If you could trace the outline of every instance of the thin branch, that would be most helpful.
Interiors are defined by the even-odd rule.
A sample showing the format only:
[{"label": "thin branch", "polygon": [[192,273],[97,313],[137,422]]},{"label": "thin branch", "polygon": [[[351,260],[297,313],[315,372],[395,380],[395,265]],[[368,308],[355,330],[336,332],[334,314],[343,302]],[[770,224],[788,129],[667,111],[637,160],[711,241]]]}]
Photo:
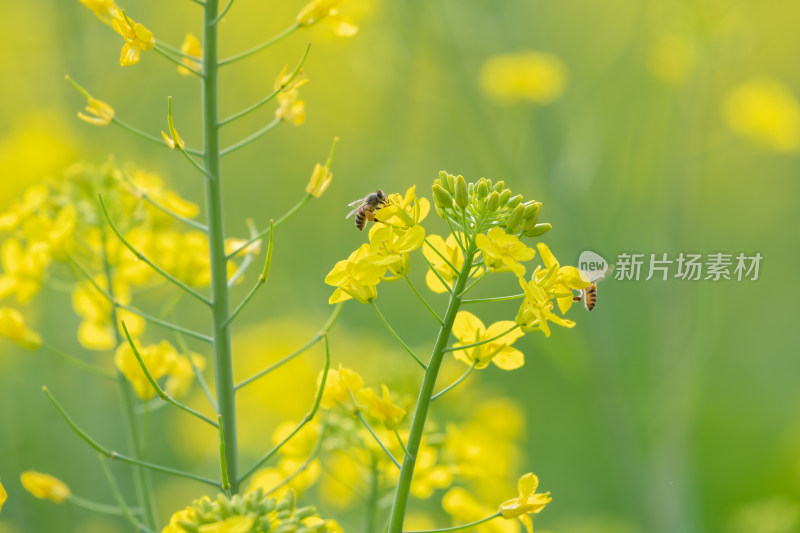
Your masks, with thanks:
[{"label": "thin branch", "polygon": [[[74,494],[70,494],[67,499],[68,502],[76,506],[89,511],[101,514],[116,515],[124,515],[124,511],[117,505],[104,504],[78,496]],[[142,513],[140,509],[138,513]]]},{"label": "thin branch", "polygon": [[407,449],[405,444],[400,436],[399,431],[395,428],[394,433],[397,441],[401,447],[404,453],[404,455],[410,459],[413,459]]},{"label": "thin branch", "polygon": [[430,269],[435,275],[450,294],[452,294],[453,290],[449,283],[445,281],[443,277],[427,258],[421,250],[420,251],[424,260],[428,265]]},{"label": "thin branch", "polygon": [[220,156],[224,156],[234,151],[247,145],[256,140],[276,127],[282,122],[282,118],[278,117],[259,130],[239,141],[220,151]]},{"label": "thin branch", "polygon": [[102,469],[105,475],[114,498],[116,500],[123,515],[130,524],[140,533],[152,533],[151,530],[136,520],[133,513],[124,500],[118,485],[106,462],[104,457],[101,454],[98,458]]},{"label": "thin branch", "polygon": [[177,56],[195,61],[200,63],[202,58],[188,54],[175,47],[164,41],[157,40],[157,45],[161,47],[165,50]]},{"label": "thin branch", "polygon": [[133,253],[136,258],[143,261],[168,280],[187,292],[207,305],[212,305],[209,300],[193,289],[159,267],[149,259],[145,255],[134,248],[125,238],[112,220],[105,205],[101,195],[98,195],[99,200],[104,214],[107,221],[112,230],[123,244],[127,248]]},{"label": "thin branch", "polygon": [[223,11],[218,14],[210,23],[210,25],[214,25],[218,24],[221,20],[226,15],[228,11],[231,7],[234,1],[235,0],[229,0],[228,4],[226,6],[223,10]]},{"label": "thin branch", "polygon": [[526,294],[522,293],[520,294],[512,295],[500,297],[496,297],[475,299],[462,300],[462,304],[482,303],[493,302],[506,301],[520,299],[524,298]]},{"label": "thin branch", "polygon": [[427,370],[427,366],[408,346],[397,334],[388,322],[377,306],[373,299],[370,302],[377,314],[379,318],[391,334],[397,341],[414,359],[424,370]]},{"label": "thin branch", "polygon": [[[151,135],[122,121],[115,116],[112,120],[112,122],[132,133],[165,148],[169,148],[161,137]],[[187,153],[198,156],[202,156],[203,152],[195,149],[187,148],[183,148]]]},{"label": "thin branch", "polygon": [[[240,483],[250,476],[271,458],[303,428],[307,424],[312,421],[319,408],[330,368],[330,354],[328,338],[327,334],[324,335],[325,340],[326,360],[321,379],[312,408],[295,429],[286,437],[276,445],[243,474],[238,483]],[[322,439],[322,435],[320,435],[320,440]],[[324,433],[324,429],[320,433]]]},{"label": "thin branch", "polygon": [[250,56],[276,43],[296,30],[301,27],[301,24],[295,23],[274,37],[246,51],[229,57],[219,61],[218,64],[220,67]]},{"label": "thin branch", "polygon": [[431,307],[424,298],[419,292],[411,281],[407,274],[404,277],[412,290],[421,302],[425,307],[432,315],[436,319],[440,326],[444,325],[444,323],[438,315]]},{"label": "thin branch", "polygon": [[235,391],[257,380],[290,361],[310,348],[326,335],[337,319],[342,309],[342,303],[338,303],[333,312],[319,333],[314,336],[307,344],[274,364],[241,382],[235,386]]},{"label": "thin branch", "polygon": [[489,271],[487,270],[482,273],[482,274],[463,290],[459,296],[460,297],[462,297],[467,293],[476,285],[486,276],[488,275]]},{"label": "thin branch", "polygon": [[170,61],[187,70],[201,78],[204,78],[204,73],[193,68],[187,65],[180,59],[174,57],[166,50],[159,45],[161,44],[157,44],[154,48],[157,52]]},{"label": "thin branch", "polygon": [[463,381],[469,376],[476,367],[478,361],[475,361],[461,376],[448,386],[442,390],[431,397],[431,401],[435,400],[444,394],[451,390]]},{"label": "thin branch", "polygon": [[139,188],[133,180],[123,170],[122,174],[123,178],[134,190],[135,194],[156,208],[175,219],[203,232],[207,232],[208,230],[207,226],[197,221],[183,216],[167,208],[156,201],[145,191]]},{"label": "thin branch", "polygon": [[402,533],[432,533],[447,532],[461,530],[476,526],[484,523],[501,516],[501,512],[499,511],[494,514],[473,522],[456,526],[446,528],[426,530],[406,531]]},{"label": "thin branch", "polygon": [[221,486],[219,482],[187,472],[131,458],[105,448],[81,429],[66,412],[49,391],[46,386],[43,390],[59,413],[72,430],[93,449],[102,455],[112,460],[118,460],[122,462],[147,468],[156,471],[205,483],[215,487],[220,488]]},{"label": "thin branch", "polygon": [[358,418],[368,431],[379,446],[385,453],[394,465],[399,469],[402,468],[400,464],[382,442],[370,425],[364,417],[360,410],[357,409],[354,414]]},{"label": "thin branch", "polygon": [[455,275],[458,275],[460,272],[437,248],[430,244],[426,236],[424,243],[428,245],[453,271]]},{"label": "thin branch", "polygon": [[[314,196],[308,194],[274,223],[274,229],[276,229],[285,222],[298,211]],[[262,239],[272,231],[271,228],[267,228],[254,236],[226,256],[227,260],[234,257],[243,250],[252,244]]]},{"label": "thin branch", "polygon": [[520,327],[518,324],[515,324],[507,330],[499,334],[487,339],[477,342],[460,346],[455,346],[443,349],[444,352],[451,352],[463,350],[479,346],[490,343],[497,340],[501,338],[512,331]]},{"label": "thin branch", "polygon": [[122,321],[122,328],[135,357],[150,384],[156,391],[158,396],[163,400],[206,422],[216,428],[219,428],[218,423],[182,403],[177,401],[164,391],[157,381],[152,375],[143,360],[140,353],[131,337],[124,321]]},{"label": "thin branch", "polygon": [[212,175],[201,165],[197,162],[189,155],[190,153],[184,148],[177,147],[178,149],[193,166],[198,170],[207,178],[213,180],[216,178]]},{"label": "thin branch", "polygon": [[261,274],[252,289],[244,299],[230,315],[224,323],[224,327],[228,326],[244,308],[258,290],[267,281],[272,260],[274,239],[274,222],[270,219],[270,231],[265,264]]},{"label": "thin branch", "polygon": [[116,374],[70,355],[62,351],[47,343],[43,343],[41,347],[73,366],[80,369],[109,380],[116,381]]},{"label": "thin branch", "polygon": [[204,7],[206,3],[201,0],[189,0],[192,2],[199,5]]},{"label": "thin branch", "polygon": [[[217,403],[211,392],[209,387],[199,368],[196,365],[189,349],[180,333],[176,332],[175,339],[182,353],[187,355],[191,366],[195,376],[210,404],[215,413],[218,411]],[[174,320],[174,313],[170,313],[173,320]]]},{"label": "thin branch", "polygon": [[323,443],[323,438],[326,428],[323,424],[320,432],[320,436],[314,448],[307,459],[290,475],[274,487],[265,492],[263,496],[268,496],[272,494],[289,483],[307,469],[319,453]]},{"label": "thin branch", "polygon": [[309,43],[301,60],[295,69],[291,74],[288,79],[283,82],[280,87],[261,100],[250,106],[218,122],[218,126],[223,126],[259,108],[270,101],[288,86],[296,77],[299,73],[307,58],[310,50],[311,44]]}]

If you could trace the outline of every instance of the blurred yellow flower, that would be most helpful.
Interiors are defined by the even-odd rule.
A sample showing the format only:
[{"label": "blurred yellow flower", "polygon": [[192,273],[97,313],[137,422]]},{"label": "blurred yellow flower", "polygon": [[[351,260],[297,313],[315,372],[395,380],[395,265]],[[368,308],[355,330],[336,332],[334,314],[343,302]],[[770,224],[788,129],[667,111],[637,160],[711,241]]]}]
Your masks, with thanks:
[{"label": "blurred yellow flower", "polygon": [[529,514],[538,514],[552,499],[549,492],[545,493],[535,493],[539,483],[538,477],[532,473],[528,473],[519,478],[518,484],[519,497],[508,500],[500,505],[499,509],[504,519],[508,519],[518,517],[529,533],[533,533],[532,521]]},{"label": "blurred yellow flower", "polygon": [[535,255],[535,250],[524,245],[517,236],[507,234],[502,228],[494,227],[485,234],[478,234],[475,239],[476,244],[483,254],[484,262],[490,271],[497,272],[512,271],[519,277],[525,275],[525,267],[519,261],[530,261]]},{"label": "blurred yellow flower", "polygon": [[[177,214],[187,218],[193,218],[197,216],[199,212],[199,208],[197,204],[183,198],[175,192],[166,187],[161,177],[154,173],[138,169],[134,169],[130,174],[130,184],[126,181],[121,181],[121,186],[135,196],[140,197],[145,194],[160,205]],[[163,214],[159,211],[155,210],[152,215],[158,215]]]},{"label": "blurred yellow flower", "polygon": [[347,37],[355,35],[359,28],[348,18],[339,14],[337,8],[346,0],[312,0],[297,15],[296,20],[301,26],[308,27],[323,19],[328,23],[336,34],[340,36]]},{"label": "blurred yellow flower", "polygon": [[24,348],[31,349],[36,349],[41,345],[42,340],[39,334],[25,326],[24,318],[20,312],[14,309],[3,306],[0,310],[0,336],[8,338]]},{"label": "blurred yellow flower", "polygon": [[[78,328],[78,339],[82,346],[91,350],[106,351],[116,347],[117,330],[121,331],[121,326],[112,322],[112,304],[90,281],[83,281],[76,284],[72,293],[72,304],[76,314],[83,319]],[[131,335],[137,337],[144,331],[145,323],[141,317],[123,309],[117,309],[117,319],[119,323],[124,321]],[[118,303],[127,304],[130,300],[130,287],[118,280],[114,285],[114,295]],[[99,276],[94,280],[102,289],[107,290],[107,284],[104,276]]]},{"label": "blurred yellow flower", "polygon": [[22,473],[20,478],[23,488],[37,498],[42,499],[48,499],[57,503],[62,503],[70,497],[71,493],[68,487],[60,480],[50,475],[32,471],[27,471]]},{"label": "blurred yellow flower", "polygon": [[180,49],[182,53],[192,57],[185,57],[181,60],[185,66],[178,66],[178,72],[182,75],[196,75],[189,69],[198,70],[202,70],[202,63],[201,63],[203,51],[201,43],[197,37],[191,33],[187,33]]},{"label": "blurred yellow flower", "polygon": [[164,386],[164,391],[170,396],[174,398],[181,397],[188,393],[195,378],[195,374],[192,363],[200,373],[205,369],[206,363],[206,359],[202,356],[196,353],[192,353],[188,355],[178,355],[174,363]]},{"label": "blurred yellow flower", "polygon": [[774,79],[763,78],[746,82],[730,90],[724,99],[722,111],[728,126],[736,133],[754,142],[780,152],[794,151],[800,147],[800,106],[797,100],[784,84]]},{"label": "blurred yellow flower", "polygon": [[112,26],[116,32],[124,38],[126,42],[122,48],[120,62],[121,66],[129,66],[138,63],[140,59],[141,52],[155,47],[155,40],[152,33],[140,23],[136,23],[128,17],[124,10],[116,9],[113,15]]},{"label": "blurred yellow flower", "polygon": [[330,184],[333,177],[333,175],[328,168],[317,162],[313,171],[309,182],[306,188],[306,192],[311,195],[318,198],[326,191]]},{"label": "blurred yellow flower", "polygon": [[91,124],[103,126],[109,124],[114,117],[115,113],[114,109],[106,103],[92,97],[88,97],[88,104],[85,109],[88,114],[85,114],[81,112],[78,113],[78,117],[82,120]]},{"label": "blurred yellow flower", "polygon": [[[454,357],[470,366],[474,364],[476,369],[485,368],[491,361],[500,368],[506,370],[513,370],[524,365],[524,355],[517,349],[511,347],[515,340],[523,336],[523,332],[517,327],[494,341],[471,348],[453,351]],[[516,324],[512,321],[500,321],[493,324],[487,329],[481,321],[474,314],[464,311],[457,313],[453,326],[452,331],[459,341],[453,345],[454,348],[479,342],[492,338],[510,329]]]},{"label": "blurred yellow flower", "polygon": [[161,533],[185,533],[185,529],[181,527],[181,523],[191,523],[195,521],[196,517],[196,513],[193,507],[186,507],[186,508],[173,514],[170,519],[169,524],[162,529]]},{"label": "blurred yellow flower", "polygon": [[27,303],[38,291],[41,287],[46,269],[50,262],[49,247],[43,243],[33,243],[24,248],[18,239],[8,238],[0,247],[0,265],[4,271],[0,278],[0,300],[13,294],[19,303]]},{"label": "blurred yellow flower", "polygon": [[399,423],[406,414],[406,410],[393,403],[389,389],[384,383],[381,387],[381,396],[377,395],[372,388],[363,388],[358,391],[357,396],[358,400],[366,409],[370,416],[384,423],[385,427],[390,430],[396,429]]},{"label": "blurred yellow flower", "polygon": [[690,74],[696,63],[696,50],[694,45],[687,37],[678,35],[661,35],[651,45],[647,59],[647,67],[655,77],[668,84],[677,85],[683,82]]},{"label": "blurred yellow flower", "polygon": [[276,118],[286,121],[298,126],[303,124],[306,116],[305,109],[305,102],[299,99],[299,94],[298,89],[309,81],[301,72],[291,80],[292,74],[288,72],[288,66],[285,66],[276,79],[274,85],[274,89],[278,91],[277,98],[279,106],[275,113]]},{"label": "blurred yellow flower", "polygon": [[119,9],[113,0],[79,0],[83,5],[89,9],[103,22],[110,25],[115,12],[115,11]]},{"label": "blurred yellow flower", "polygon": [[0,511],[2,511],[3,504],[4,504],[7,499],[7,493],[2,484],[2,482],[0,482]]},{"label": "blurred yellow flower", "polygon": [[[321,401],[321,407],[328,409],[341,405],[350,410],[354,409],[352,398],[355,397],[364,384],[363,378],[356,372],[350,369],[343,367],[340,362],[338,369],[329,369]],[[322,381],[322,372],[318,379],[318,386]]]},{"label": "blurred yellow flower", "polygon": [[[463,265],[464,258],[462,250],[453,234],[448,235],[446,240],[438,235],[432,234],[427,237],[426,245],[421,250],[433,269],[429,268],[426,277],[426,284],[433,292],[440,294],[447,291],[448,285],[452,289],[454,281],[458,274],[442,257],[446,258],[452,266],[459,271]],[[481,266],[472,276],[478,276],[484,272]],[[439,278],[440,276],[447,286],[445,286]]]},{"label": "blurred yellow flower", "polygon": [[[119,371],[123,373],[132,386],[138,397],[142,399],[149,399],[155,396],[156,392],[150,383],[135,356],[133,350],[128,342],[122,342],[115,352],[115,364]],[[173,369],[179,354],[168,341],[162,341],[158,344],[146,346],[137,345],[137,349],[146,367],[156,381],[169,374]]]},{"label": "blurred yellow flower", "polygon": [[183,150],[185,146],[185,143],[179,135],[176,129],[172,130],[173,135],[169,135],[162,130],[161,133],[162,137],[167,145],[172,149]]},{"label": "blurred yellow flower", "polygon": [[501,54],[490,57],[483,64],[480,71],[480,84],[483,92],[493,100],[503,103],[523,101],[545,104],[555,101],[560,97],[566,85],[567,69],[560,59],[550,54],[530,51],[513,54]]},{"label": "blurred yellow flower", "polygon": [[[484,505],[461,487],[454,487],[445,494],[442,501],[443,510],[452,516],[455,524],[475,522],[493,514],[494,510]],[[519,529],[514,523],[494,519],[469,529],[477,533],[518,533]]]},{"label": "blurred yellow flower", "polygon": [[254,523],[254,518],[251,516],[234,516],[209,524],[202,525],[197,529],[198,533],[248,533],[251,529]]},{"label": "blurred yellow flower", "polygon": [[374,262],[370,250],[370,245],[365,243],[345,260],[339,261],[327,275],[325,279],[326,284],[338,287],[329,299],[330,305],[353,298],[364,304],[377,297],[376,286],[381,280],[388,266]]},{"label": "blurred yellow flower", "polygon": [[420,499],[426,499],[431,497],[436,489],[444,489],[450,486],[453,481],[453,475],[450,468],[439,463],[439,454],[435,448],[431,446],[422,446],[419,451],[417,457],[414,474],[410,490],[411,494]]}]

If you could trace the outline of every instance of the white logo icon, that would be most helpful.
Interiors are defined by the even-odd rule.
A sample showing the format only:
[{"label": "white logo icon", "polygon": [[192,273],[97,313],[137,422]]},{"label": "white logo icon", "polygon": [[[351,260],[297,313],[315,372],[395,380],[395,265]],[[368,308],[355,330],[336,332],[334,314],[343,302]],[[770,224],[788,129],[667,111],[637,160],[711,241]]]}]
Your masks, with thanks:
[{"label": "white logo icon", "polygon": [[609,264],[603,257],[596,253],[588,250],[581,252],[578,262],[578,268],[587,274],[591,281],[598,281],[603,279],[609,271]]}]

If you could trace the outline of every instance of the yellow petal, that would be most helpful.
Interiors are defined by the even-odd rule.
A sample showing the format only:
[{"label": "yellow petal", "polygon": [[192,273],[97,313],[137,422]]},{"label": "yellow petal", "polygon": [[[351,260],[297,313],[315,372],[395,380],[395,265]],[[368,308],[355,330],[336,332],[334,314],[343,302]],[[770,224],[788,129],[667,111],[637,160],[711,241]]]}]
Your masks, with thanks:
[{"label": "yellow petal", "polygon": [[538,243],[537,247],[541,255],[545,267],[549,269],[555,265],[557,266],[558,262],[552,253],[547,245],[543,243]]},{"label": "yellow petal", "polygon": [[123,46],[121,51],[120,62],[121,66],[130,66],[135,64],[139,62],[140,58],[140,50],[134,43],[126,42]]},{"label": "yellow petal", "polygon": [[539,484],[538,478],[535,474],[531,473],[525,473],[518,481],[518,489],[520,496],[524,497],[528,497],[534,494]]},{"label": "yellow petal", "polygon": [[[485,334],[481,337],[487,338],[491,338],[504,332],[515,326],[515,321],[498,321],[493,324],[487,329]],[[492,343],[503,343],[509,345],[513,344],[515,340],[523,336],[523,332],[517,328],[510,331]]]},{"label": "yellow petal", "polygon": [[462,343],[467,344],[473,343],[475,339],[476,333],[482,334],[486,329],[483,323],[472,313],[465,311],[460,311],[455,318],[452,330],[453,333]]},{"label": "yellow petal", "polygon": [[504,370],[514,370],[523,366],[524,364],[524,357],[523,353],[516,349],[508,347],[506,347],[493,357],[492,361],[495,365]]},{"label": "yellow petal", "polygon": [[352,20],[347,17],[338,14],[332,10],[325,20],[327,24],[331,27],[335,34],[341,37],[353,37],[358,31],[358,27]]},{"label": "yellow petal", "polygon": [[433,270],[429,269],[426,275],[426,284],[430,290],[438,294],[443,294],[441,293],[447,292],[447,288],[436,275]]}]

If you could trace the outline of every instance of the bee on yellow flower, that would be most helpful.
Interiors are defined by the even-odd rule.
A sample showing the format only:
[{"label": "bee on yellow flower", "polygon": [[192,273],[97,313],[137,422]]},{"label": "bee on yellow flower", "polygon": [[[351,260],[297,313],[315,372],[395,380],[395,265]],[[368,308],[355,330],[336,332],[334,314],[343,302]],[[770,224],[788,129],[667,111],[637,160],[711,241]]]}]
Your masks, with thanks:
[{"label": "bee on yellow flower", "polygon": [[140,61],[141,52],[147,50],[154,48],[156,43],[152,32],[140,23],[135,22],[129,18],[124,10],[116,9],[113,14],[112,26],[115,31],[124,38],[126,42],[122,48],[120,60],[121,66],[128,66],[136,64]]}]

